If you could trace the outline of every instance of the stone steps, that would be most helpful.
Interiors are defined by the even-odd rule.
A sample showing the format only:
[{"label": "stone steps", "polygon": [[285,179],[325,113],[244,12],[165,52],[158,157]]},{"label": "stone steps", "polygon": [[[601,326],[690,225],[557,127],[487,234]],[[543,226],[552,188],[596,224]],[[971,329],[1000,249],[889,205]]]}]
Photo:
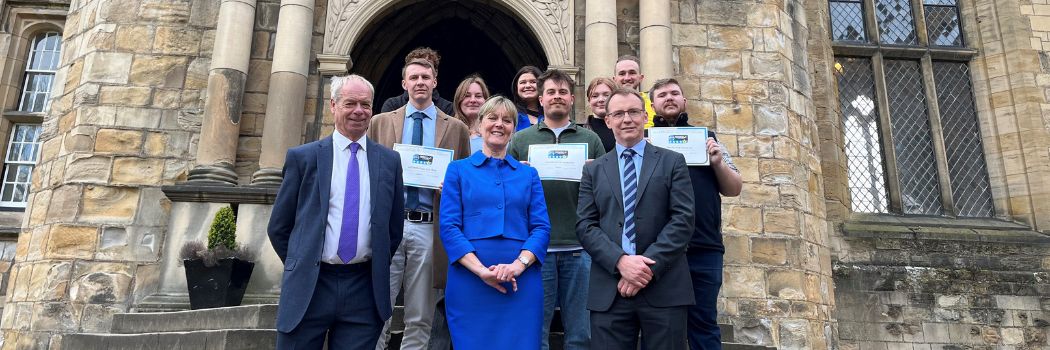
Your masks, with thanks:
[{"label": "stone steps", "polygon": [[[71,334],[62,336],[54,349],[81,350],[183,349],[206,350],[271,349],[275,347],[276,336],[275,323],[277,305],[263,304],[211,309],[165,312],[127,313],[115,314],[109,334]],[[391,349],[400,346],[403,314],[401,307],[396,307],[394,313]],[[555,316],[556,323],[552,325],[551,350],[561,350],[563,334]],[[723,343],[723,350],[774,350],[776,348],[747,344]],[[724,339],[733,340],[733,330],[731,325],[720,325]]]}]

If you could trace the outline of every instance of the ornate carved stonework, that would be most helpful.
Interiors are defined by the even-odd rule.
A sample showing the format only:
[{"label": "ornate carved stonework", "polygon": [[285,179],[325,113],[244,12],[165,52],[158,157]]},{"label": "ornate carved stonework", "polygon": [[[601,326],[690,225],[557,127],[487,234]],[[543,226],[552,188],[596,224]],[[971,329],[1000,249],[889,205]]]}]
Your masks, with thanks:
[{"label": "ornate carved stonework", "polygon": [[[574,65],[574,41],[573,8],[571,0],[495,0],[494,2],[506,7],[512,15],[519,17],[523,23],[533,31],[543,48],[551,65]],[[380,13],[404,0],[329,0],[326,18],[323,54],[345,56],[349,55],[352,47],[367,28],[377,21]],[[489,1],[479,1],[484,4]]]}]

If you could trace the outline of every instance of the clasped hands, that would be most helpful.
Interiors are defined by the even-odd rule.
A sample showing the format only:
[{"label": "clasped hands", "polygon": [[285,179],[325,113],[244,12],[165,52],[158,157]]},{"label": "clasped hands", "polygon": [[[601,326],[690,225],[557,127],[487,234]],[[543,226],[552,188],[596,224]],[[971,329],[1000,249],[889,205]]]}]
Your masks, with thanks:
[{"label": "clasped hands", "polygon": [[642,255],[622,255],[618,261],[616,266],[621,276],[617,286],[618,291],[622,297],[633,297],[642,289],[646,287],[653,277],[653,273],[650,267],[655,261]]},{"label": "clasped hands", "polygon": [[481,271],[477,275],[489,286],[495,289],[501,293],[506,294],[507,290],[501,283],[511,282],[512,286],[512,290],[516,292],[518,290],[517,286],[516,277],[520,275],[526,268],[520,261],[516,261],[506,264],[492,265]]}]

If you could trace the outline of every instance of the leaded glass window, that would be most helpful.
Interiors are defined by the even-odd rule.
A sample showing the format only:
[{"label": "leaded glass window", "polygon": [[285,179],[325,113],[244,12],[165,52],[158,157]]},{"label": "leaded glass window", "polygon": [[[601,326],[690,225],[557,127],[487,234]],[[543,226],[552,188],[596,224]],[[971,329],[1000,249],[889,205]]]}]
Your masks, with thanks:
[{"label": "leaded glass window", "polygon": [[852,212],[969,217],[991,217],[995,213],[967,60],[977,52],[965,47],[958,0],[831,0],[832,46],[836,53],[835,69],[837,78],[851,208]]},{"label": "leaded glass window", "polygon": [[830,1],[830,7],[832,31],[833,40],[839,41],[856,42],[863,42],[867,41],[863,16],[863,5],[860,0],[841,0],[837,1]]},{"label": "leaded glass window", "polygon": [[27,66],[25,72],[25,79],[19,105],[19,111],[40,113],[46,112],[49,106],[48,101],[56,72],[59,66],[61,55],[61,35],[56,32],[49,32],[38,35],[33,41],[27,61]]},{"label": "leaded glass window", "polygon": [[0,206],[11,207],[25,207],[27,201],[30,188],[32,171],[39,157],[41,147],[40,142],[41,124],[14,124],[6,152],[2,187],[0,187]]}]

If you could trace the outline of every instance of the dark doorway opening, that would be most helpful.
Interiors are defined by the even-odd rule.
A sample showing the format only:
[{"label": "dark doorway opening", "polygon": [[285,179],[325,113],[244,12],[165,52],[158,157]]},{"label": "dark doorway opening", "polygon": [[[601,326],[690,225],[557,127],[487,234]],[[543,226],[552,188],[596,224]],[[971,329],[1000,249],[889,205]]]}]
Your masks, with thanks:
[{"label": "dark doorway opening", "polygon": [[377,113],[385,99],[402,94],[401,75],[405,54],[418,47],[425,46],[434,49],[441,55],[438,77],[437,94],[452,102],[458,83],[468,75],[478,73],[484,78],[492,94],[510,95],[512,77],[521,66],[532,65],[545,69],[548,62],[538,41],[529,29],[506,9],[491,2],[468,1],[406,1],[389,9],[370,25],[351,51],[351,57],[354,64],[351,71],[367,78],[374,83],[376,90],[374,105]]}]

